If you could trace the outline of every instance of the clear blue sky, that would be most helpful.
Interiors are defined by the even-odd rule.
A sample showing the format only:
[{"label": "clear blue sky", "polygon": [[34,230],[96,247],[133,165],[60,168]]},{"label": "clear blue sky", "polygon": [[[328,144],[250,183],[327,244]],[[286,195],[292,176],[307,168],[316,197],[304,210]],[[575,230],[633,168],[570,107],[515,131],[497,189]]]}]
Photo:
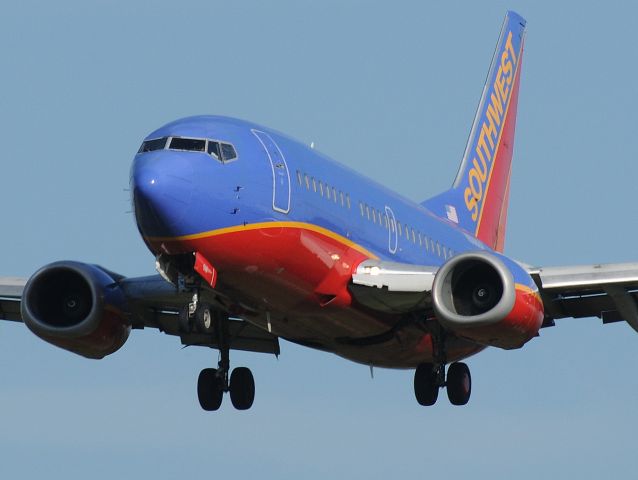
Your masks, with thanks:
[{"label": "clear blue sky", "polygon": [[[128,167],[144,135],[174,118],[201,113],[223,114],[252,120],[282,130],[417,201],[446,188],[454,177],[506,8],[518,10],[528,21],[512,182],[507,254],[538,265],[638,261],[635,187],[638,171],[635,144],[638,109],[635,20],[638,8],[631,2],[513,2],[225,1],[71,1],[7,2],[0,17],[0,135],[2,139],[0,275],[27,276],[44,263],[60,259],[88,260],[130,276],[153,273],[154,261],[137,235],[128,203]],[[179,341],[151,330],[135,332],[122,350],[102,361],[90,361],[42,343],[22,325],[0,323],[0,478],[245,478],[455,478],[630,478],[636,470],[635,433],[638,423],[638,335],[625,324],[602,325],[597,319],[564,320],[518,351],[489,350],[469,360],[474,380],[473,398],[467,408],[452,408],[444,397],[434,408],[419,408],[412,394],[412,371],[377,370],[373,381],[367,368],[330,355],[283,343],[280,360],[259,354],[234,353],[233,364],[249,366],[256,376],[257,396],[252,410],[238,413],[227,402],[216,415],[200,411],[194,390],[198,372],[217,358],[212,350],[180,348]]]}]

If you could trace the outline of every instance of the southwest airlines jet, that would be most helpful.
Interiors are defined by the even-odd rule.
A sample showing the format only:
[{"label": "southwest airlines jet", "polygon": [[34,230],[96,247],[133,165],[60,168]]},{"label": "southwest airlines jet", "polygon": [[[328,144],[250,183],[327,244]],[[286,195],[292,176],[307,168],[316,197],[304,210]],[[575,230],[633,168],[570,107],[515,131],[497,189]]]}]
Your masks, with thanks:
[{"label": "southwest airlines jet", "polygon": [[504,21],[461,164],[451,188],[419,204],[372,181],[280,132],[245,121],[219,116],[195,116],[174,121],[148,134],[133,160],[130,179],[137,228],[153,256],[159,275],[130,279],[97,265],[67,261],[55,262],[40,269],[27,280],[0,278],[0,318],[24,322],[33,333],[51,344],[94,360],[116,352],[126,341],[132,329],[153,328],[180,338],[182,344],[209,347],[219,351],[218,364],[199,373],[197,397],[204,410],[218,410],[227,391],[235,408],[245,410],[252,406],[256,389],[251,371],[243,366],[231,370],[230,351],[236,349],[279,355],[279,338],[374,367],[413,369],[415,398],[421,405],[433,405],[443,387],[452,405],[466,405],[471,393],[470,370],[462,360],[490,347],[519,349],[559,318],[599,316],[605,323],[623,320],[638,331],[638,264],[534,268],[503,256],[517,108],[525,34],[525,19],[509,11]]}]

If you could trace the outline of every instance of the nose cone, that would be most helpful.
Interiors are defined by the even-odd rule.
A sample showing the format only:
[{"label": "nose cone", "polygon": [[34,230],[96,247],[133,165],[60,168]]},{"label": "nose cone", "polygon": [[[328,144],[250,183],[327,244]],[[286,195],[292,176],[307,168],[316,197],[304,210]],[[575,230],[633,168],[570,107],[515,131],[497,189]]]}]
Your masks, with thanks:
[{"label": "nose cone", "polygon": [[133,203],[137,224],[142,234],[146,237],[167,237],[183,235],[185,226],[184,221],[191,207],[194,191],[193,174],[193,166],[183,154],[169,151],[158,151],[145,153],[137,156],[133,164],[131,175],[131,185],[133,193]]}]

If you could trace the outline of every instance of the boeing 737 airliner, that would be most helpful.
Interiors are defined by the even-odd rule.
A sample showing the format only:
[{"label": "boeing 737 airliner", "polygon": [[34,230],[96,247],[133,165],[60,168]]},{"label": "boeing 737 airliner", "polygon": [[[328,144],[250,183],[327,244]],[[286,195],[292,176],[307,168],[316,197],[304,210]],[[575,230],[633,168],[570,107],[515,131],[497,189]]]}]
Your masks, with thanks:
[{"label": "boeing 737 airliner", "polygon": [[148,134],[134,158],[130,179],[137,228],[155,260],[159,275],[129,279],[96,265],[62,260],[39,269],[28,281],[0,278],[0,318],[24,322],[37,336],[54,345],[95,360],[115,352],[126,342],[131,329],[152,328],[180,337],[182,343],[219,349],[219,365],[201,371],[196,389],[203,409],[218,410],[227,391],[236,409],[250,409],[256,392],[251,371],[246,367],[230,368],[231,349],[279,354],[279,338],[332,353],[365,365],[415,370],[414,391],[420,405],[433,405],[443,387],[452,405],[466,405],[471,393],[470,371],[462,360],[488,347],[518,349],[558,318],[598,316],[605,322],[624,320],[638,331],[638,264],[532,268],[503,255],[516,117],[525,35],[525,20],[515,13],[507,12],[457,177],[451,188],[418,205],[283,134],[250,122],[219,116],[195,116],[172,122]]}]

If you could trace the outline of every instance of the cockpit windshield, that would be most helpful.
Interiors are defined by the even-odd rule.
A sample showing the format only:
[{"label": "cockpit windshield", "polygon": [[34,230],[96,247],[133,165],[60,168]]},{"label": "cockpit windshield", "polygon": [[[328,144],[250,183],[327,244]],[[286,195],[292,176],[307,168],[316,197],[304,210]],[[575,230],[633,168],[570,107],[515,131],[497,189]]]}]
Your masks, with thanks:
[{"label": "cockpit windshield", "polygon": [[206,141],[202,139],[197,139],[176,137],[172,137],[169,146],[170,151],[171,150],[196,151],[201,152],[205,152]]},{"label": "cockpit windshield", "polygon": [[166,145],[168,138],[164,136],[163,138],[148,140],[144,142],[140,148],[138,153],[147,152],[151,151],[164,149]]},{"label": "cockpit windshield", "polygon": [[179,137],[165,137],[147,140],[142,143],[138,153],[142,153],[165,149],[169,150],[182,151],[205,152],[215,159],[223,163],[237,159],[237,154],[233,145],[215,140],[207,139]]}]

